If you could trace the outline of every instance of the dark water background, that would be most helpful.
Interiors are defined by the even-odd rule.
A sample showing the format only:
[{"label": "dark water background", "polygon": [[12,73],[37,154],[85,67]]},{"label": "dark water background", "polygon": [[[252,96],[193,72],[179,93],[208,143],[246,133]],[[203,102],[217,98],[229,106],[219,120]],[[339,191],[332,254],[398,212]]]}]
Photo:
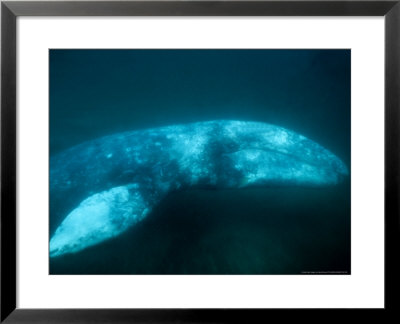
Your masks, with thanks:
[{"label": "dark water background", "polygon": [[[285,127],[312,139],[337,155],[350,167],[350,50],[50,50],[50,155],[87,140],[119,132],[182,123],[220,119],[261,121]],[[50,259],[50,274],[298,274],[305,271],[328,272],[338,271],[350,273],[350,179],[342,184],[327,188],[277,187],[230,190],[194,190],[170,194],[146,219],[118,237],[78,253]]]}]

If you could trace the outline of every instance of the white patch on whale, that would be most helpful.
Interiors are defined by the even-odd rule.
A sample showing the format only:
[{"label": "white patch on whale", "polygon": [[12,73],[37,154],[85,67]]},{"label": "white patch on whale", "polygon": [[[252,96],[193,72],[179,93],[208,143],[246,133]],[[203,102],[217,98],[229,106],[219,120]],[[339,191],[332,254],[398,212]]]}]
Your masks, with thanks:
[{"label": "white patch on whale", "polygon": [[73,253],[118,235],[132,225],[145,217],[150,210],[137,190],[130,193],[130,189],[134,189],[136,185],[124,186],[116,187],[106,191],[94,194],[80,203],[80,205],[71,212],[67,216],[58,228],[50,241],[50,256],[55,256],[67,253]]}]

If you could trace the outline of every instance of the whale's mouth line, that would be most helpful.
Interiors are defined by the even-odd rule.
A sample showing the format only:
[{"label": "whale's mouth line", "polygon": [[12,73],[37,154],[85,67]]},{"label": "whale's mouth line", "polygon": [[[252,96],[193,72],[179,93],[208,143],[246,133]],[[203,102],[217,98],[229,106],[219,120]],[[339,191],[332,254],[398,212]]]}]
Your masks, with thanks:
[{"label": "whale's mouth line", "polygon": [[[269,152],[273,154],[278,155],[285,157],[289,161],[296,161],[300,162],[304,165],[307,165],[322,170],[329,171],[329,170],[341,175],[348,175],[349,173],[347,168],[340,160],[335,164],[327,165],[322,163],[327,161],[321,161],[321,163],[313,163],[312,157],[305,159],[300,155],[291,154],[291,153],[280,150],[269,148],[259,148],[249,148],[237,150],[227,154],[229,155],[242,152],[248,150],[263,152]],[[341,167],[342,169],[338,168]]]}]

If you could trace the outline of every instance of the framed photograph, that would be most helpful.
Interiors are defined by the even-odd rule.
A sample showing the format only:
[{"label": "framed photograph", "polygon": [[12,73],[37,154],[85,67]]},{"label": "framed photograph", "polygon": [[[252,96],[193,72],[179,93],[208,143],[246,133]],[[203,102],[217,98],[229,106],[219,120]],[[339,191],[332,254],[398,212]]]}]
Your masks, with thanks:
[{"label": "framed photograph", "polygon": [[39,321],[64,322],[228,322],[261,315],[273,309],[287,310],[302,309],[375,309],[378,317],[396,309],[393,293],[398,287],[396,259],[399,243],[398,176],[399,150],[399,26],[400,4],[396,1],[256,1],[215,1],[37,2],[3,1],[1,6],[2,44],[1,150],[2,154],[1,243],[1,320],[9,323]]}]

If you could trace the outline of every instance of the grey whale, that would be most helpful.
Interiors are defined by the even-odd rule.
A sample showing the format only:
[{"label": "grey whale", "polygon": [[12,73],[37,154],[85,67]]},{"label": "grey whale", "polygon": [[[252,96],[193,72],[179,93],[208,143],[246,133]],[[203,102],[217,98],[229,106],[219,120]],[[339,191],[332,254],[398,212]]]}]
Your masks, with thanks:
[{"label": "grey whale", "polygon": [[120,133],[80,144],[50,158],[50,212],[54,229],[50,241],[50,257],[77,252],[116,236],[146,217],[150,212],[169,192],[193,187],[216,188],[239,188],[253,186],[288,185],[311,186],[327,186],[339,184],[350,173],[344,163],[331,152],[306,137],[284,128],[265,123],[229,120],[212,121],[178,125]]}]

